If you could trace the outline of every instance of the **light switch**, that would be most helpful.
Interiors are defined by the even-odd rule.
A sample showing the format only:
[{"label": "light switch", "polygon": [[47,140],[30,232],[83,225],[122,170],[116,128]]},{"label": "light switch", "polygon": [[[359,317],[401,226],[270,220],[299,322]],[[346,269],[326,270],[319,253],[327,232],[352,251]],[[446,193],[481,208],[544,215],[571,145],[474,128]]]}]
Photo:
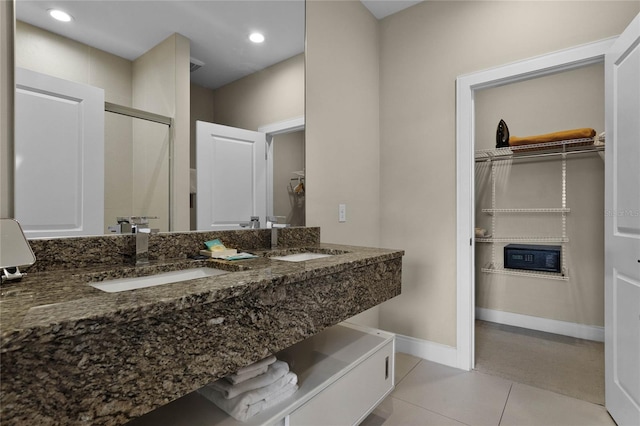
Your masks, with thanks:
[{"label": "light switch", "polygon": [[339,222],[346,222],[346,204],[339,204]]}]

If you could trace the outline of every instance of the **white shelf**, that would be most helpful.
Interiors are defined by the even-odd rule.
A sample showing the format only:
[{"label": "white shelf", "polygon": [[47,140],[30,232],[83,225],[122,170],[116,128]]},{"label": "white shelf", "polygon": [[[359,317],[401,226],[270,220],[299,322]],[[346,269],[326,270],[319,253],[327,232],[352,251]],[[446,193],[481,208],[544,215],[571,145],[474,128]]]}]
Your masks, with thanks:
[{"label": "white shelf", "polygon": [[569,241],[568,237],[528,237],[517,236],[513,237],[505,237],[477,238],[474,240],[478,243],[517,243],[521,242],[554,243],[566,243]]},{"label": "white shelf", "polygon": [[[605,145],[594,145],[594,138],[582,138],[577,139],[554,142],[497,148],[475,151],[475,161],[483,161],[502,160],[521,157],[542,156],[546,156],[551,154],[574,153],[585,153],[603,151]],[[549,150],[556,150],[550,153]]]},{"label": "white shelf", "polygon": [[[324,391],[337,383],[344,383],[346,378],[355,371],[371,376],[371,371],[362,372],[362,366],[369,360],[375,360],[375,368],[381,372],[374,376],[379,380],[356,380],[356,386],[367,382],[368,389],[359,389],[360,401],[367,392],[384,392],[380,395],[375,395],[375,401],[381,400],[394,389],[394,369],[395,335],[386,332],[344,322],[327,329],[299,343],[276,354],[277,358],[288,363],[291,371],[297,374],[299,388],[293,396],[279,404],[243,422],[236,420],[225,413],[215,405],[197,392],[190,393],[128,423],[132,426],[184,426],[251,426],[288,424],[285,418],[297,410],[314,402],[316,397],[328,393]],[[357,417],[365,417],[376,405],[365,399],[358,407],[352,400],[350,405],[342,404],[342,409],[358,409]],[[384,376],[385,369],[384,356],[388,359],[387,365],[388,377]],[[380,389],[380,382],[384,382],[384,389]],[[328,406],[325,411],[332,409]]]},{"label": "white shelf", "polygon": [[[571,212],[567,205],[567,154],[594,152],[604,150],[604,145],[594,145],[594,138],[582,138],[548,143],[517,146],[485,150],[479,150],[475,152],[475,162],[489,161],[491,172],[491,206],[480,211],[491,216],[491,227],[489,231],[489,236],[474,239],[478,243],[491,243],[491,261],[488,267],[481,268],[482,272],[508,275],[533,277],[567,281],[568,277],[566,266],[566,245],[569,241],[567,234],[567,213]],[[496,202],[497,160],[506,160],[537,157],[552,156],[561,155],[561,187],[562,193],[560,207],[542,208],[497,208]],[[538,243],[547,244],[554,243],[561,244],[561,268],[564,273],[551,273],[513,269],[506,269],[497,262],[497,251],[496,243]],[[497,229],[498,215],[508,215],[510,214],[557,214],[562,228],[561,236],[521,236],[493,237],[501,232]],[[523,216],[521,220],[527,217]]]},{"label": "white shelf", "polygon": [[515,276],[530,277],[555,280],[568,281],[570,277],[565,273],[558,273],[535,271],[527,271],[510,269],[506,269],[500,266],[496,267],[489,267],[481,268],[481,272],[488,273]]},{"label": "white shelf", "polygon": [[493,209],[482,209],[481,211],[485,213],[491,214],[498,213],[516,213],[514,214],[523,213],[569,213],[571,209],[567,208],[499,208],[495,208]]}]

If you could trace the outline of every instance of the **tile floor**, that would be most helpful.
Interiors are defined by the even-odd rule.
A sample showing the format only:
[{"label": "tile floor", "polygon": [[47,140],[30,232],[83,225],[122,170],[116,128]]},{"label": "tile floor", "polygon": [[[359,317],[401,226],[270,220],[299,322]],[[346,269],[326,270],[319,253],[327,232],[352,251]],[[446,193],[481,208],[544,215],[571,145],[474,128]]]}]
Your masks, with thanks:
[{"label": "tile floor", "polygon": [[592,341],[505,325],[476,320],[475,347],[475,371],[501,377],[505,379],[601,405],[605,404],[605,374],[604,343]]},{"label": "tile floor", "polygon": [[584,401],[475,371],[467,372],[428,361],[405,354],[396,353],[396,389],[363,421],[362,426],[414,426],[480,425],[503,426],[616,426],[604,407]]}]

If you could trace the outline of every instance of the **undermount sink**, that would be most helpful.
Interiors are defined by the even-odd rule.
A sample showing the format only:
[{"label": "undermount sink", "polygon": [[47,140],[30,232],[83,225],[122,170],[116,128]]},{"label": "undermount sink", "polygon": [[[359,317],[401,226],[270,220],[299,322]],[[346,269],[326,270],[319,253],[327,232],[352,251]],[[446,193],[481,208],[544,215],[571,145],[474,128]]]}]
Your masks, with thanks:
[{"label": "undermount sink", "polygon": [[113,293],[167,284],[226,274],[228,271],[205,267],[173,271],[140,277],[121,278],[92,283],[90,285],[95,288],[103,291]]},{"label": "undermount sink", "polygon": [[328,257],[332,256],[332,254],[317,253],[309,252],[304,253],[298,253],[281,256],[274,256],[270,258],[273,259],[292,262],[298,262],[316,259]]}]

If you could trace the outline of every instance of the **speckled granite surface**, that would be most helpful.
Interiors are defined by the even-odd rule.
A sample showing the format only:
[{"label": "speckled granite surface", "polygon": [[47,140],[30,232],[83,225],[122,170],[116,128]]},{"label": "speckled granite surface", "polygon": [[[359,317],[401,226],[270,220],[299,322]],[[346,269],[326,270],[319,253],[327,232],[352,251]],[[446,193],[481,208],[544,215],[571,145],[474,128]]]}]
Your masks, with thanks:
[{"label": "speckled granite surface", "polygon": [[[298,228],[289,240],[290,250],[268,250],[270,233],[260,230],[238,231],[238,241],[254,247],[236,246],[255,252],[260,258],[235,262],[185,260],[192,251],[191,240],[199,250],[204,233],[180,234],[181,243],[173,243],[177,235],[157,235],[156,243],[163,245],[164,261],[141,269],[120,264],[115,260],[95,265],[87,259],[61,259],[64,269],[55,263],[29,274],[22,282],[3,286],[0,301],[2,325],[0,422],[4,425],[36,424],[41,425],[118,425],[147,412],[255,361],[289,346],[399,294],[403,251],[319,244],[319,229]],[[106,293],[89,286],[88,282],[120,276],[209,265],[230,271],[224,275],[117,293]],[[274,260],[269,256],[301,251],[336,253],[330,257],[297,263]],[[78,253],[66,241],[67,253]],[[84,268],[70,266],[76,264],[93,266]],[[223,240],[227,246],[234,247],[229,240]],[[111,236],[94,238],[109,240]]]},{"label": "speckled granite surface", "polygon": [[[135,243],[135,235],[117,235],[104,235],[106,236],[39,239],[30,240],[30,245],[38,261],[25,271],[35,272],[48,270],[116,265],[134,263]],[[149,235],[149,260],[161,261],[167,259],[184,259],[196,254],[205,247],[202,242],[219,238],[227,247],[245,250],[266,249],[271,247],[271,231],[267,229],[207,232],[165,233]],[[316,244],[320,242],[320,227],[293,227],[278,230],[278,247],[296,247]]]}]

